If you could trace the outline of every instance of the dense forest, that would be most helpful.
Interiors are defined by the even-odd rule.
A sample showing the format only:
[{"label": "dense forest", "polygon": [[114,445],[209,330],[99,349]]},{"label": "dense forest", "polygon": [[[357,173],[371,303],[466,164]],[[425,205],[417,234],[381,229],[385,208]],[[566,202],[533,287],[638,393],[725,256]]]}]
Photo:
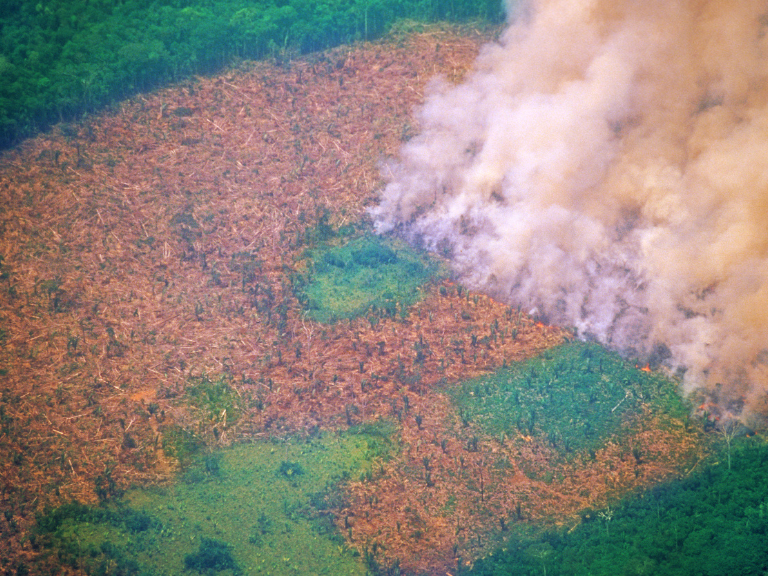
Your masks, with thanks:
[{"label": "dense forest", "polygon": [[162,0],[5,0],[0,5],[0,146],[5,148],[55,122],[72,119],[135,93],[194,74],[213,72],[239,58],[285,57],[379,36],[399,19],[434,20],[501,19],[502,9],[500,0]]}]

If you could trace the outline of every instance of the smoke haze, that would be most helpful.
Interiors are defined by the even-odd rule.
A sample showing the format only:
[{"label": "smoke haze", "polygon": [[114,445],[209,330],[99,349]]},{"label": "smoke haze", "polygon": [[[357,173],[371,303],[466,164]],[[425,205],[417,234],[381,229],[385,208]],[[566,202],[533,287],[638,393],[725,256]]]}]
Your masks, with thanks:
[{"label": "smoke haze", "polygon": [[575,327],[579,335],[684,373],[684,388],[705,390],[725,410],[758,416],[768,414],[768,86],[768,2],[751,0],[542,0],[510,9],[512,22],[497,42],[484,48],[468,78],[457,87],[435,79],[418,114],[422,133],[404,146],[398,160],[384,168],[388,183],[371,212],[378,232],[394,231],[450,258],[466,284],[546,317],[552,322]]}]

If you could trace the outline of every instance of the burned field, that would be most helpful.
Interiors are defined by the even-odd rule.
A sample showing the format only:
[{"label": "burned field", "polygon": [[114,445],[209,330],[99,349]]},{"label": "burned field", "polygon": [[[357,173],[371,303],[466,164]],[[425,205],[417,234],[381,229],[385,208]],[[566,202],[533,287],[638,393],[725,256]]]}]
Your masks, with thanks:
[{"label": "burned field", "polygon": [[[570,524],[578,512],[695,466],[703,453],[701,439],[671,381],[646,372],[594,346],[574,343],[570,331],[549,325],[452,281],[447,265],[392,238],[374,237],[364,209],[376,200],[381,163],[419,130],[412,114],[433,74],[458,81],[493,31],[431,27],[395,33],[382,42],[349,47],[289,61],[240,64],[228,72],[141,95],[105,113],[30,140],[0,157],[0,328],[2,505],[0,567],[51,566],[76,574],[91,570],[113,550],[106,545],[68,557],[54,553],[70,540],[35,535],[57,507],[73,502],[110,507],[132,488],[169,486],[198,469],[204,484],[218,475],[217,451],[272,442],[286,453],[271,464],[290,486],[312,472],[334,487],[311,510],[323,516],[356,562],[434,574],[482,556],[516,524]],[[350,430],[386,439],[386,449],[367,439],[364,456],[329,475],[314,470],[294,444],[318,445]],[[222,557],[221,572],[237,573],[238,552],[205,536],[189,545],[187,569],[193,570],[206,545]],[[264,503],[255,540],[276,538],[278,524],[303,514]],[[149,519],[142,530],[161,530]]]}]

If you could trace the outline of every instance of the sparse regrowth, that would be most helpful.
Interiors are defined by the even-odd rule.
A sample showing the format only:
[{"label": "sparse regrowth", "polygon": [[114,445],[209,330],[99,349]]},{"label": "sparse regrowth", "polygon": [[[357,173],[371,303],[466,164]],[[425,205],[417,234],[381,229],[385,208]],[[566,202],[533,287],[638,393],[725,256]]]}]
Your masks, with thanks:
[{"label": "sparse regrowth", "polygon": [[386,317],[402,314],[421,297],[421,288],[424,284],[446,273],[437,261],[415,251],[400,241],[366,234],[340,244],[324,244],[307,251],[308,259],[306,273],[294,276],[294,287],[313,321],[329,322],[344,318],[354,318],[370,311]]},{"label": "sparse regrowth", "polygon": [[688,409],[676,392],[676,384],[660,374],[645,371],[596,344],[570,343],[552,349],[533,359],[463,383],[449,391],[463,420],[474,422],[490,435],[539,436],[564,456],[599,449],[611,436],[623,433],[647,411],[680,419],[686,419]]},{"label": "sparse regrowth", "polygon": [[[275,575],[304,574],[366,574],[361,560],[344,544],[333,523],[333,512],[343,504],[342,487],[345,479],[370,474],[375,467],[395,446],[391,437],[392,427],[385,423],[356,428],[343,434],[324,433],[309,441],[298,439],[277,439],[236,446],[216,452],[215,474],[211,474],[211,455],[192,461],[181,482],[162,488],[129,491],[124,498],[108,505],[94,507],[73,503],[47,511],[38,520],[35,545],[58,555],[62,564],[83,567],[88,573],[169,576],[184,572],[221,576],[266,573]],[[109,572],[110,565],[121,572]]]}]

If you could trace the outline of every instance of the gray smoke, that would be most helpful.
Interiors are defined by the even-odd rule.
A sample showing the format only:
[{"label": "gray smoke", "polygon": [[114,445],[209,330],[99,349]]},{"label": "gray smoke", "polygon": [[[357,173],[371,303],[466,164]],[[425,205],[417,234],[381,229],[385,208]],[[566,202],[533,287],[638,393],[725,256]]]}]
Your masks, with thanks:
[{"label": "gray smoke", "polygon": [[683,371],[685,390],[707,390],[724,408],[756,416],[768,413],[768,47],[768,2],[752,0],[540,0],[512,10],[511,23],[496,44],[485,46],[468,78],[458,86],[436,78],[419,113],[421,133],[402,148],[399,160],[385,167],[386,186],[372,214],[378,232],[394,231],[450,257],[465,283],[514,304],[538,311],[552,322],[575,327],[579,335]]}]

